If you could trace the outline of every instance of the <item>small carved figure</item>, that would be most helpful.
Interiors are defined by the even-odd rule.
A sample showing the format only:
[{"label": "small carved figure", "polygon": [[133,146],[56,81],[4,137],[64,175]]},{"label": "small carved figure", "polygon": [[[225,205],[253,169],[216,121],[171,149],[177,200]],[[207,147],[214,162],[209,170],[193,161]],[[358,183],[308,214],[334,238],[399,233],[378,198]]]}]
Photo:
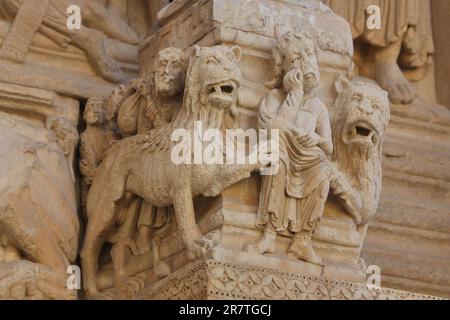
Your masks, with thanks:
[{"label": "small carved figure", "polygon": [[[222,128],[226,114],[230,113],[235,115],[238,88],[240,83],[240,71],[237,64],[240,58],[240,49],[235,46],[231,49],[223,46],[209,48],[195,48],[189,64],[183,104],[174,121],[150,131],[146,134],[141,134],[121,140],[109,149],[94,178],[87,202],[88,223],[82,253],[85,290],[90,297],[98,295],[97,278],[99,254],[105,242],[115,241],[111,238],[115,230],[122,230],[121,223],[124,219],[124,213],[138,211],[129,209],[142,199],[149,205],[157,207],[167,207],[174,205],[175,216],[180,238],[187,249],[188,257],[194,259],[204,255],[217,244],[209,237],[201,234],[195,220],[193,198],[202,195],[208,197],[217,196],[227,187],[249,176],[251,172],[262,168],[261,164],[231,165],[176,165],[171,159],[172,147],[177,144],[171,141],[171,135],[174,129],[182,128],[194,131],[194,121],[202,121],[207,128]],[[122,276],[120,270],[115,276],[115,281],[120,281]]]},{"label": "small carved figure", "polygon": [[72,175],[73,181],[75,181],[75,173],[73,168],[75,155],[75,151],[79,141],[79,135],[75,125],[64,118],[56,116],[51,116],[46,121],[46,126],[49,131],[49,138],[57,143],[61,148],[63,152],[67,159],[69,165],[70,171]]},{"label": "small carved figure", "polygon": [[84,119],[86,123],[86,130],[81,134],[80,155],[80,172],[82,175],[84,180],[88,186],[91,185],[94,174],[102,159],[105,151],[112,141],[116,140],[115,134],[110,127],[106,119],[106,113],[103,106],[104,104],[104,100],[91,99],[87,102],[84,114]]},{"label": "small carved figure", "polygon": [[342,204],[346,211],[353,219],[361,238],[360,242],[362,246],[369,222],[377,211],[382,185],[382,171],[381,167],[383,142],[390,116],[388,94],[374,83],[355,81],[351,82],[343,77],[336,82],[336,87],[339,94],[333,105],[332,127],[334,150],[332,168],[331,188]]},{"label": "small carved figure", "polygon": [[102,161],[104,152],[110,145],[113,141],[117,140],[117,136],[112,129],[106,119],[106,113],[104,109],[104,100],[98,99],[91,99],[87,102],[84,114],[84,119],[86,123],[86,129],[80,136],[80,156],[79,169],[82,177],[81,184],[81,190],[80,194],[81,198],[81,206],[85,212],[87,194],[96,170]]},{"label": "small carved figure", "polygon": [[[175,118],[182,104],[182,95],[185,83],[187,64],[184,52],[178,48],[168,47],[160,51],[155,61],[154,69],[147,82],[144,78],[133,80],[128,84],[117,88],[106,102],[108,118],[116,127],[122,137],[126,137],[144,133],[172,122]],[[138,234],[135,241],[130,241],[132,234],[128,235],[121,249],[114,250],[114,254],[121,255],[129,248],[135,255],[144,254],[153,249],[154,263],[153,263],[156,274],[162,276],[167,275],[170,269],[159,257],[159,244],[164,236],[170,229],[172,208],[162,207],[157,208],[144,202],[141,206],[137,227]],[[130,229],[131,233],[135,231]]]},{"label": "small carved figure", "polygon": [[265,229],[262,238],[255,242],[248,244],[246,248],[248,252],[261,254],[274,252],[277,233],[289,233],[293,240],[288,252],[288,256],[322,266],[323,261],[315,252],[312,246],[311,238],[321,219],[329,190],[329,180],[330,172],[327,156],[332,154],[331,131],[327,108],[314,94],[320,78],[315,43],[306,34],[288,32],[279,39],[274,49],[276,68],[276,79],[275,83],[279,84],[283,76],[282,86],[271,91],[261,103],[259,111],[259,128],[280,129],[280,146],[281,164],[277,174],[263,178],[257,224]]},{"label": "small carved figure", "polygon": [[177,48],[170,47],[161,50],[158,54],[155,64],[153,73],[148,81],[142,78],[131,81],[129,84],[118,87],[107,100],[106,105],[109,120],[117,123],[118,128],[123,137],[131,136],[139,133],[143,133],[149,130],[163,125],[172,121],[178,112],[181,105],[187,67],[183,51]]}]

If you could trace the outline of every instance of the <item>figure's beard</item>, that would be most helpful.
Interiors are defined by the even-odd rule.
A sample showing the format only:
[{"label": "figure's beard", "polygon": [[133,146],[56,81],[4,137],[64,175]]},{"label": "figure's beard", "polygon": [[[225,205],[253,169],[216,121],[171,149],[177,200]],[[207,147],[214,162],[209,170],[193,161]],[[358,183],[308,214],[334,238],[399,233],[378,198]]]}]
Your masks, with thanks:
[{"label": "figure's beard", "polygon": [[319,83],[319,78],[317,74],[313,72],[310,72],[304,76],[304,91],[306,92],[310,92],[318,87]]},{"label": "figure's beard", "polygon": [[337,142],[336,140],[335,153],[336,162],[341,171],[351,178],[352,185],[359,190],[367,190],[371,188],[371,181],[377,180],[377,175],[381,175],[381,163],[380,154],[378,150],[379,146],[371,146],[367,144],[345,144],[340,138]]},{"label": "figure's beard", "polygon": [[158,84],[158,93],[163,96],[168,97],[175,96],[178,92],[177,87],[173,81],[169,80],[160,80]]}]

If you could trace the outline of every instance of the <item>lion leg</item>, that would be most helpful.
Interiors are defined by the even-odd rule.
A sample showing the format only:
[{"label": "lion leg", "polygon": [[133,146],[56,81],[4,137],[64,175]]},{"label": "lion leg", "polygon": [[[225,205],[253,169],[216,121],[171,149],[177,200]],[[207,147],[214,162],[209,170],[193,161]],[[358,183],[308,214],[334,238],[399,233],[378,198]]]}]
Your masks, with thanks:
[{"label": "lion leg", "polygon": [[195,246],[194,242],[201,237],[201,233],[196,223],[195,218],[195,214],[191,190],[184,184],[183,186],[182,184],[178,186],[178,190],[175,190],[173,197],[173,201],[175,210],[175,215],[182,242],[186,246],[188,254],[189,259],[194,260],[202,255]]},{"label": "lion leg", "polygon": [[128,274],[126,268],[126,266],[132,253],[131,247],[135,246],[132,240],[133,233],[136,229],[137,221],[141,206],[141,199],[135,198],[128,203],[121,207],[121,210],[125,210],[126,219],[124,223],[120,228],[118,233],[115,237],[117,241],[113,246],[111,253],[114,267],[114,280],[116,288],[122,288],[128,278]]},{"label": "lion leg", "polygon": [[98,295],[97,276],[99,255],[108,235],[108,231],[111,230],[114,225],[117,215],[117,209],[114,203],[109,203],[111,204],[99,207],[103,210],[95,214],[89,214],[90,218],[87,227],[84,240],[83,249],[81,253],[82,262],[83,278],[84,289],[88,297],[94,297]]}]

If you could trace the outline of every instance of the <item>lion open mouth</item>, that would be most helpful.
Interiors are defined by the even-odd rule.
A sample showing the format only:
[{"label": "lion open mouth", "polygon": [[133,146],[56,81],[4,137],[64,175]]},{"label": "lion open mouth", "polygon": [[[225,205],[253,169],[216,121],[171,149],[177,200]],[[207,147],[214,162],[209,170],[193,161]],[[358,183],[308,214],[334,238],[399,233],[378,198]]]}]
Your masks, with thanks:
[{"label": "lion open mouth", "polygon": [[236,82],[232,80],[227,80],[229,81],[225,81],[213,84],[208,85],[207,89],[209,100],[219,107],[229,107],[235,100],[236,91],[238,86]]},{"label": "lion open mouth", "polygon": [[378,132],[374,126],[367,122],[363,121],[359,121],[348,126],[346,139],[348,142],[359,143],[364,143],[368,144],[377,145],[379,141],[379,136]]}]

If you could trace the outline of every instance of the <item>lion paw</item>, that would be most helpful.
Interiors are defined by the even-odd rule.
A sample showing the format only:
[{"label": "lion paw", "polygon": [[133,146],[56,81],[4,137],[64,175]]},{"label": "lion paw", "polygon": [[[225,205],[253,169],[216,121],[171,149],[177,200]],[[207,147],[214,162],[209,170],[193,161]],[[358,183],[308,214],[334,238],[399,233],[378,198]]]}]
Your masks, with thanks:
[{"label": "lion paw", "polygon": [[221,234],[220,230],[216,230],[210,232],[207,234],[198,238],[188,250],[188,255],[191,261],[196,259],[205,257],[210,251],[220,243],[221,238]]}]

